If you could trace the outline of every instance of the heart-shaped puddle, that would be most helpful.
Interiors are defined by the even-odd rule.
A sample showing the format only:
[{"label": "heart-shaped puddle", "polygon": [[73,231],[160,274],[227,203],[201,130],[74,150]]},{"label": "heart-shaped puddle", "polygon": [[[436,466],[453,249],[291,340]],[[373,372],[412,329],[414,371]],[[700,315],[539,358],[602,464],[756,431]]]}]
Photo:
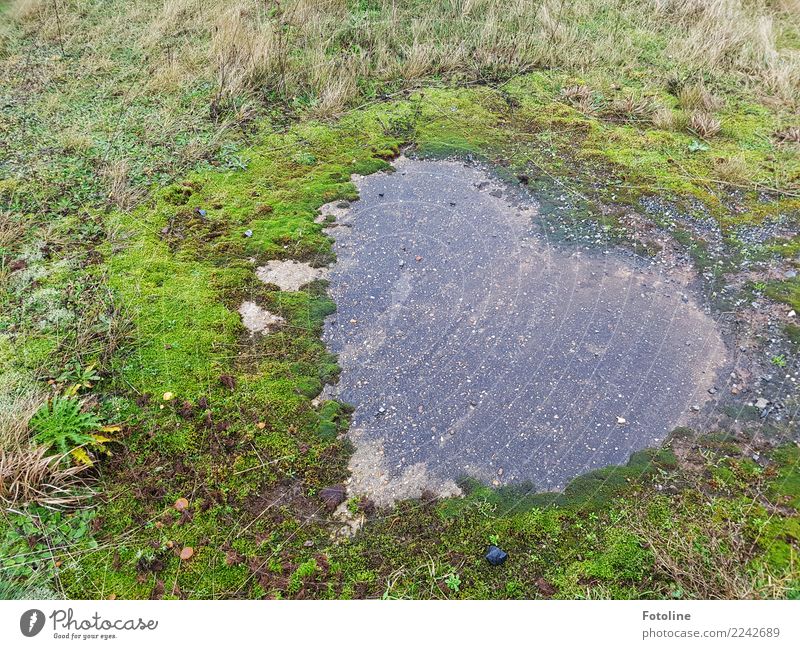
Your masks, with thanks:
[{"label": "heart-shaped puddle", "polygon": [[727,353],[714,319],[690,297],[681,282],[653,264],[613,250],[568,249],[552,243],[535,230],[536,204],[515,204],[504,196],[505,189],[479,168],[452,161],[425,162],[400,159],[396,173],[380,173],[359,180],[360,197],[331,229],[338,260],[330,272],[331,292],[339,311],[326,322],[325,340],[340,357],[341,379],[327,394],[355,406],[351,433],[357,449],[351,464],[350,493],[368,495],[380,505],[419,495],[424,488],[440,494],[458,493],[455,480],[465,474],[495,485],[532,481],[539,490],[559,489],[575,476],[592,469],[625,462],[633,451],[658,444],[674,427],[703,416],[701,410]]}]

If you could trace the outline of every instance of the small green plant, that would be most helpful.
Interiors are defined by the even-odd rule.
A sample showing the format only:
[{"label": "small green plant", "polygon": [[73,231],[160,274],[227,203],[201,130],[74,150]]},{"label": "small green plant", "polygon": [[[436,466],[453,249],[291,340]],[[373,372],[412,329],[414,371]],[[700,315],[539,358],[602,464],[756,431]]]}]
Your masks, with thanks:
[{"label": "small green plant", "polygon": [[693,140],[688,146],[688,152],[694,153],[703,151],[707,151],[710,147],[708,145],[697,140]]},{"label": "small green plant", "polygon": [[778,367],[782,368],[786,366],[787,362],[785,357],[782,353],[781,355],[777,355],[773,356],[771,360],[772,364]]},{"label": "small green plant", "polygon": [[83,368],[78,361],[73,361],[67,365],[63,371],[56,380],[60,384],[65,385],[64,393],[69,396],[74,396],[83,389],[91,389],[95,383],[101,380],[101,376],[96,372],[94,363]]},{"label": "small green plant", "polygon": [[765,282],[755,282],[753,285],[754,290],[757,292],[763,292],[766,290],[767,286]]},{"label": "small green plant", "polygon": [[40,407],[30,420],[30,427],[34,434],[34,440],[65,458],[70,457],[81,464],[93,464],[88,451],[107,452],[104,444],[112,440],[102,433],[117,431],[118,427],[108,426],[104,427],[100,419],[94,413],[82,411],[81,400],[71,397],[55,397]]},{"label": "small green plant", "polygon": [[451,573],[446,577],[445,584],[451,591],[456,593],[460,591],[461,580],[459,575],[456,573]]},{"label": "small green plant", "polygon": [[0,532],[0,599],[56,598],[57,594],[51,591],[53,577],[57,571],[55,549],[96,549],[98,544],[91,537],[91,524],[97,513],[90,509],[82,509],[70,513],[38,505],[32,505],[20,513],[8,513],[4,527]]},{"label": "small green plant", "polygon": [[495,534],[490,534],[488,538],[491,545],[495,545],[495,546],[499,545],[499,535]]},{"label": "small green plant", "polygon": [[486,497],[474,500],[472,504],[477,511],[483,516],[487,518],[492,516],[497,508],[497,504],[489,501]]},{"label": "small green plant", "polygon": [[308,166],[316,164],[317,160],[316,156],[309,152],[301,152],[303,151],[297,153],[293,156],[293,160],[298,164]]}]

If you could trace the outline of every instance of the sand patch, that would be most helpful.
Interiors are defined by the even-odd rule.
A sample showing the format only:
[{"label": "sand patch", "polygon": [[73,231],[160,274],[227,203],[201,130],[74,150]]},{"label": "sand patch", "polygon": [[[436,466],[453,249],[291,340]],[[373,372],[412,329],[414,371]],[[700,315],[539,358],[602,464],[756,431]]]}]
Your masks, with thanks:
[{"label": "sand patch", "polygon": [[258,279],[266,284],[274,284],[284,291],[297,291],[303,286],[315,280],[324,279],[327,275],[327,270],[323,268],[315,268],[306,263],[290,260],[283,261],[279,260],[273,260],[255,270]]},{"label": "sand patch", "polygon": [[378,507],[386,507],[399,500],[419,498],[425,490],[441,498],[462,496],[461,490],[452,479],[439,477],[431,473],[424,462],[418,462],[405,468],[400,475],[393,475],[388,463],[384,447],[384,440],[371,438],[358,430],[351,430],[349,434],[356,446],[356,450],[349,464],[351,475],[347,482],[348,495],[355,496],[363,495],[370,497]]},{"label": "sand patch", "polygon": [[240,306],[238,311],[242,319],[243,324],[252,334],[268,332],[280,325],[285,323],[285,320],[281,317],[271,313],[253,302],[245,301]]}]

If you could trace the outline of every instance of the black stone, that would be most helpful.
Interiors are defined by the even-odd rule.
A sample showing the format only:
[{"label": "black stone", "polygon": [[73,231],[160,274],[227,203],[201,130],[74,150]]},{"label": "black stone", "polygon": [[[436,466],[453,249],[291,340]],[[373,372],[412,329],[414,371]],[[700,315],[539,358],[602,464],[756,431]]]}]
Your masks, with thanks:
[{"label": "black stone", "polygon": [[493,545],[489,547],[485,556],[486,560],[493,566],[500,566],[506,561],[508,557],[508,553]]}]

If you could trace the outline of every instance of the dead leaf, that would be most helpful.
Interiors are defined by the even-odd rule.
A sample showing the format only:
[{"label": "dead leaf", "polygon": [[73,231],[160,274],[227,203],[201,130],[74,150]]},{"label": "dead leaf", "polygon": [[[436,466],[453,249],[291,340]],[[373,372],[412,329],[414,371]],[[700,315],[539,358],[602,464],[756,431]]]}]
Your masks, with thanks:
[{"label": "dead leaf", "polygon": [[152,590],[150,595],[150,599],[153,600],[161,599],[164,594],[164,583],[162,579],[158,579]]},{"label": "dead leaf", "polygon": [[182,418],[187,419],[191,418],[193,414],[193,407],[190,401],[184,401],[180,408],[179,407],[178,413]]},{"label": "dead leaf", "polygon": [[226,551],[225,561],[227,566],[232,566],[241,564],[244,558],[243,556],[233,549],[230,549]]},{"label": "dead leaf", "polygon": [[194,553],[194,549],[190,546],[185,546],[181,551],[179,556],[181,560],[185,561],[191,559]]}]

